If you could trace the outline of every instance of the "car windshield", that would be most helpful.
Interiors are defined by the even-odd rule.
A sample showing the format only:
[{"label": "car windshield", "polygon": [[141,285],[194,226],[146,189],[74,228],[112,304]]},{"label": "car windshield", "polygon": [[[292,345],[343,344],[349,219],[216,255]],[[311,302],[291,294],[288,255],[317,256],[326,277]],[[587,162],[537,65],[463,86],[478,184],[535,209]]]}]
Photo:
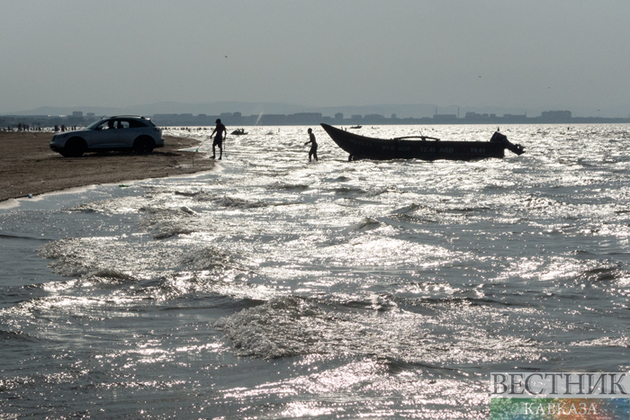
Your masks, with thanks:
[{"label": "car windshield", "polygon": [[99,120],[89,124],[86,128],[86,129],[91,130],[93,130],[103,122],[103,120]]}]

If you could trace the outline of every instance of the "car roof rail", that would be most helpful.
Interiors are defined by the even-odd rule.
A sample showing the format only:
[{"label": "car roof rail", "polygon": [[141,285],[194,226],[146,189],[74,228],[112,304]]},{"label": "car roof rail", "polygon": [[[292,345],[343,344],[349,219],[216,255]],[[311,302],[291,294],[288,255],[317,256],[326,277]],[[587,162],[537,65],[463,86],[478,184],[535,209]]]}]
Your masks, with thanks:
[{"label": "car roof rail", "polygon": [[133,118],[148,119],[143,116],[139,115],[114,115],[106,118]]}]

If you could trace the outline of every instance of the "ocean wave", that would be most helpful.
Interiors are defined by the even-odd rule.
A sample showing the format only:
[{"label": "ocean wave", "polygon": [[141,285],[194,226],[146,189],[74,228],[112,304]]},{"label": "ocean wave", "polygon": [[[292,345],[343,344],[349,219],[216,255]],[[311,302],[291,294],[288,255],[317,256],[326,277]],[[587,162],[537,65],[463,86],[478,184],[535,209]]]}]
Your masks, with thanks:
[{"label": "ocean wave", "polygon": [[6,346],[6,343],[11,342],[21,343],[28,342],[37,342],[37,340],[21,331],[8,331],[0,328],[0,339]]},{"label": "ocean wave", "polygon": [[368,230],[375,229],[381,226],[381,222],[373,218],[367,217],[360,221],[357,225],[353,226],[355,230]]},{"label": "ocean wave", "polygon": [[245,199],[225,196],[216,200],[217,204],[223,207],[242,209],[266,207],[271,204],[266,202],[260,201],[250,201]]},{"label": "ocean wave", "polygon": [[64,211],[70,212],[87,213],[124,214],[138,211],[145,201],[140,197],[120,197],[118,198],[114,198],[103,200],[99,200],[64,209]]},{"label": "ocean wave", "polygon": [[65,277],[81,277],[98,276],[120,278],[127,276],[135,277],[139,272],[141,277],[146,277],[153,271],[162,271],[175,268],[180,254],[176,252],[165,252],[166,248],[158,241],[128,242],[124,241],[125,238],[111,237],[93,237],[91,238],[66,238],[48,243],[36,250],[39,256],[51,260],[49,266],[55,273]]},{"label": "ocean wave", "polygon": [[324,330],[320,324],[325,321],[325,313],[315,305],[304,299],[295,297],[276,298],[271,301],[257,307],[244,310],[228,318],[222,318],[215,322],[215,328],[225,331],[236,349],[236,353],[240,356],[249,356],[266,358],[270,359],[275,358],[293,356],[314,352],[315,346],[322,340],[317,340]]},{"label": "ocean wave", "polygon": [[392,219],[402,222],[420,223],[437,223],[438,221],[436,217],[430,217],[436,215],[436,211],[427,206],[413,203],[409,205],[395,210],[390,213]]},{"label": "ocean wave", "polygon": [[183,206],[175,208],[155,207],[143,207],[139,210],[144,214],[139,225],[152,232],[154,239],[164,239],[179,235],[184,235],[193,233],[198,230],[196,223],[198,220],[197,213],[186,206]]},{"label": "ocean wave", "polygon": [[550,197],[541,196],[535,195],[528,195],[519,199],[521,207],[533,209],[547,209],[558,208],[563,206],[567,203],[562,203]]},{"label": "ocean wave", "polygon": [[30,240],[41,241],[45,241],[46,239],[39,237],[31,237],[24,235],[16,235],[4,234],[0,234],[0,239],[19,240]]},{"label": "ocean wave", "polygon": [[377,197],[381,195],[389,193],[396,192],[400,193],[401,191],[396,187],[388,186],[386,187],[376,188],[372,189],[367,192],[367,196],[372,197]]},{"label": "ocean wave", "polygon": [[105,268],[103,269],[99,269],[92,273],[92,277],[99,279],[101,279],[103,283],[112,284],[112,282],[118,283],[121,282],[135,282],[139,280],[130,274],[125,272],[121,272],[110,268]]},{"label": "ocean wave", "polygon": [[50,266],[54,273],[67,277],[88,275],[92,268],[91,264],[78,253],[68,251],[78,249],[82,246],[82,240],[77,238],[64,238],[64,239],[48,243],[40,248],[37,252],[40,257],[53,260]]},{"label": "ocean wave", "polygon": [[322,181],[327,182],[334,183],[347,182],[351,180],[351,178],[347,176],[343,175],[332,178],[323,178]]},{"label": "ocean wave", "polygon": [[185,227],[177,225],[176,226],[160,225],[158,229],[154,232],[153,237],[158,240],[163,239],[167,239],[176,236],[181,235],[185,235],[190,234],[195,232],[196,230],[189,227]]},{"label": "ocean wave", "polygon": [[[0,392],[5,392],[17,389],[30,388],[37,388],[44,384],[51,386],[71,384],[75,384],[82,377],[87,373],[83,370],[75,369],[73,370],[65,370],[60,372],[48,373],[36,373],[29,375],[21,375],[8,378],[0,378]],[[12,416],[10,417],[17,418]]]},{"label": "ocean wave", "polygon": [[369,192],[361,188],[355,187],[337,187],[332,190],[335,194],[340,195],[367,195],[368,193]]},{"label": "ocean wave", "polygon": [[409,214],[403,214],[396,214],[392,216],[392,219],[401,222],[405,222],[417,224],[423,224],[425,223],[430,224],[434,224],[439,222],[437,218],[433,218],[426,216],[421,216]]},{"label": "ocean wave", "polygon": [[155,282],[152,287],[144,287],[141,291],[142,295],[158,301],[174,300],[179,299],[205,300],[213,307],[227,307],[241,309],[259,305],[269,300],[274,294],[273,290],[266,287],[219,276],[211,276],[189,275],[181,275],[164,277]]},{"label": "ocean wave", "polygon": [[618,267],[604,267],[600,268],[595,268],[587,270],[582,273],[580,277],[591,282],[604,282],[630,278],[630,273],[626,270],[622,269]]},{"label": "ocean wave", "polygon": [[411,204],[401,208],[396,209],[391,212],[393,214],[407,214],[414,213],[419,210],[421,209],[425,209],[427,207],[422,205],[413,203]]},{"label": "ocean wave", "polygon": [[271,184],[267,187],[267,189],[272,190],[295,191],[302,191],[306,190],[310,188],[310,186],[305,184],[289,184],[276,182]]},{"label": "ocean wave", "polygon": [[604,336],[592,340],[576,341],[570,344],[571,345],[581,347],[611,347],[630,348],[630,338],[622,336],[620,337],[612,337]]},{"label": "ocean wave", "polygon": [[182,256],[181,263],[185,269],[190,269],[199,271],[204,270],[219,270],[223,271],[230,270],[238,270],[244,272],[249,271],[244,267],[237,263],[235,258],[233,255],[222,250],[217,247],[205,247],[203,248],[194,250],[189,252]]},{"label": "ocean wave", "polygon": [[373,356],[409,363],[425,363],[437,366],[453,363],[467,364],[474,363],[489,363],[524,357],[540,358],[540,347],[535,340],[515,336],[505,337],[495,334],[490,334],[482,327],[475,328],[469,312],[459,309],[448,312],[446,318],[442,311],[430,316],[402,311],[394,305],[383,307],[381,303],[387,303],[387,298],[375,306],[371,299],[361,304],[355,300],[347,302],[288,296],[274,299],[259,306],[243,310],[229,317],[219,319],[213,326],[225,333],[232,342],[235,355],[270,359],[312,354],[335,356],[350,355],[366,357]]},{"label": "ocean wave", "polygon": [[462,207],[454,207],[446,209],[441,209],[435,210],[439,213],[461,213],[468,214],[466,213],[486,212],[492,208],[485,206],[464,206]]}]

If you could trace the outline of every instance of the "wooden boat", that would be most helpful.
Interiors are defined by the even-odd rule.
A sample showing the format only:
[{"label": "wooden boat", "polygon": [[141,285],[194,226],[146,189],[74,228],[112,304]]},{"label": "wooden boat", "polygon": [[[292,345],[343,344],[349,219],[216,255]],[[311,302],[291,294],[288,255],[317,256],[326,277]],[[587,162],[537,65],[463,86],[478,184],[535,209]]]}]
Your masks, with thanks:
[{"label": "wooden boat", "polygon": [[519,155],[524,154],[524,147],[510,142],[505,135],[495,132],[490,141],[443,141],[437,138],[425,136],[411,136],[387,139],[370,138],[339,129],[326,124],[320,124],[338,146],[349,154],[349,160],[368,159],[378,160],[401,159],[411,159],[434,160],[438,159],[459,160],[474,160],[488,158],[503,158],[505,148]]},{"label": "wooden boat", "polygon": [[243,128],[239,129],[237,129],[231,132],[232,135],[245,135],[247,134]]}]

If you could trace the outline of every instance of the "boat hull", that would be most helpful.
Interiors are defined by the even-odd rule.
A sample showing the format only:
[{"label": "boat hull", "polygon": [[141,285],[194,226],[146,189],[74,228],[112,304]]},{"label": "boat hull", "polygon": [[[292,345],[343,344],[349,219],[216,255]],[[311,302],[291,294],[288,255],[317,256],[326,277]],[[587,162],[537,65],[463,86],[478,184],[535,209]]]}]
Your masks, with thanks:
[{"label": "boat hull", "polygon": [[379,139],[362,136],[336,128],[326,124],[320,124],[338,146],[349,154],[349,160],[368,159],[378,160],[409,159],[435,160],[439,159],[456,160],[473,160],[489,158],[504,158],[504,149],[510,147],[503,141],[487,141],[483,142],[467,141],[418,140],[400,139]]}]

